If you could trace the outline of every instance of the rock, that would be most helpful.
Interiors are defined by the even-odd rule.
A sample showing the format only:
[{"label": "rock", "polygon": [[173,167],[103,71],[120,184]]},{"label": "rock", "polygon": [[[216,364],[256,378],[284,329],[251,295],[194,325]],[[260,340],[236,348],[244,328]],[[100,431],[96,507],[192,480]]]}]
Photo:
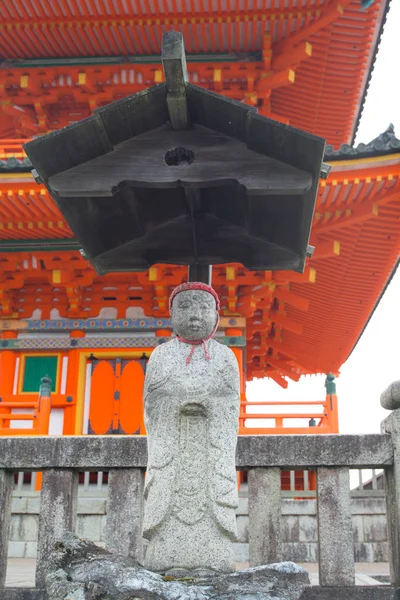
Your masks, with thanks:
[{"label": "rock", "polygon": [[380,400],[382,407],[388,410],[395,410],[400,408],[400,380],[394,382],[390,385],[388,387],[381,395]]},{"label": "rock", "polygon": [[49,600],[218,600],[299,600],[304,589],[310,586],[308,573],[302,568],[291,562],[287,562],[256,567],[207,579],[169,580],[161,575],[145,569],[132,559],[110,553],[87,540],[78,538],[75,534],[66,533],[56,544],[48,563],[46,579],[46,588]]},{"label": "rock", "polygon": [[147,366],[144,391],[145,419],[148,443],[148,463],[145,491],[145,512],[142,536],[149,541],[144,563],[147,568],[156,572],[205,570],[225,573],[234,572],[233,542],[237,535],[235,510],[238,502],[235,456],[240,406],[240,379],[237,361],[232,351],[212,338],[218,324],[219,300],[214,290],[205,284],[193,282],[176,287],[171,296],[171,313],[173,329],[177,337],[157,347],[152,354]]}]

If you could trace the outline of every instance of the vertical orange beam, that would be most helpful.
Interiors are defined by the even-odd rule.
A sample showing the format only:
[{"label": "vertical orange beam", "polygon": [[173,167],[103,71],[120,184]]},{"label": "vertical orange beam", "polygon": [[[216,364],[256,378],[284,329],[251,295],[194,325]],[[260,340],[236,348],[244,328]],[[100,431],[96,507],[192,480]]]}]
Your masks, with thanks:
[{"label": "vertical orange beam", "polygon": [[[141,399],[141,408],[140,431],[140,435],[146,435],[146,429],[144,419],[144,386],[143,389]],[[161,337],[160,332],[166,331],[169,338],[172,334],[172,330],[159,330],[155,332],[157,337]],[[152,350],[150,348],[149,351],[143,353],[142,358],[148,360],[151,354]],[[147,360],[144,366],[144,374],[146,377]],[[143,359],[139,359],[139,363],[140,361]]]},{"label": "vertical orange beam", "polygon": [[310,470],[309,471],[309,490],[316,490],[316,471]]},{"label": "vertical orange beam", "polygon": [[[231,348],[236,358],[238,363],[240,378],[240,414],[244,414],[246,405],[245,382],[244,364],[243,357],[243,350],[238,347],[233,347]],[[238,490],[240,490],[241,483],[243,482],[244,474],[243,472],[237,472],[237,482]],[[239,416],[239,434],[244,427],[245,419]],[[226,331],[226,335],[233,331],[228,329]]]},{"label": "vertical orange beam", "polygon": [[117,358],[115,362],[115,384],[114,393],[113,412],[113,416],[112,427],[113,431],[118,431],[119,427],[120,405],[121,380],[122,368],[122,358]]},{"label": "vertical orange beam", "polygon": [[[242,348],[238,347],[232,347],[231,349],[233,352],[238,362],[239,371],[240,375],[240,393],[241,397],[245,395],[245,381],[243,369],[243,352]],[[227,330],[227,335],[231,335],[228,332],[231,330]]]},{"label": "vertical orange beam", "polygon": [[330,408],[329,415],[329,425],[331,433],[339,433],[338,408],[338,402],[336,394],[331,394],[326,397],[327,403]]},{"label": "vertical orange beam", "polygon": [[[68,353],[68,362],[66,384],[66,395],[67,405],[64,412],[64,416],[63,435],[72,435],[75,431],[76,408],[76,404],[78,381],[78,376],[79,364],[80,350],[74,349]],[[71,341],[74,340],[85,337],[85,333],[82,331],[72,331],[70,334]]]},{"label": "vertical orange beam", "polygon": [[39,394],[38,405],[35,422],[36,435],[48,435],[49,431],[49,427],[51,410],[51,379],[47,377],[42,377],[41,382]]},{"label": "vertical orange beam", "polygon": [[[243,350],[238,347],[233,347],[231,348],[238,362],[239,371],[240,377],[240,412],[243,413],[245,412],[246,401],[245,386],[245,380],[243,368]],[[244,427],[244,423],[245,419],[240,417],[239,422],[239,426],[240,428]]]},{"label": "vertical orange beam", "polygon": [[[35,434],[40,435],[49,435],[49,429],[51,410],[51,387],[52,383],[50,377],[43,377],[41,380],[37,409],[35,412],[35,418],[34,422]],[[37,471],[35,485],[35,490],[38,491],[41,489],[42,481],[42,473]]]},{"label": "vertical orange beam", "polygon": [[[14,382],[16,362],[16,353],[11,350],[2,350],[0,353],[0,399],[4,396],[12,395]],[[7,331],[1,334],[1,339],[13,339],[17,338],[17,332]],[[10,421],[6,420],[4,426],[1,417],[1,412],[0,414],[0,427],[9,427]],[[2,408],[2,414],[9,414],[12,410],[8,408],[6,409]]]},{"label": "vertical orange beam", "polygon": [[325,382],[326,392],[326,410],[328,414],[328,421],[329,429],[330,433],[339,433],[338,412],[338,404],[336,392],[336,385],[334,382],[335,378],[333,374],[329,373],[326,378]]}]

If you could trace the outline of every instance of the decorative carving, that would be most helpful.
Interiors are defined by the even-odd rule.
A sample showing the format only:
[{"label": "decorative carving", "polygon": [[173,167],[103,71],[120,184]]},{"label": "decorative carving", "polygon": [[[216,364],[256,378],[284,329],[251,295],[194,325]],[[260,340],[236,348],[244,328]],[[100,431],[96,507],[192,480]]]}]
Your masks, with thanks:
[{"label": "decorative carving", "polygon": [[231,350],[211,338],[218,325],[218,298],[213,290],[204,284],[189,283],[176,288],[171,297],[173,301],[171,311],[173,329],[177,337],[157,347],[153,352],[148,363],[145,384],[145,420],[148,437],[149,455],[145,494],[146,503],[143,536],[149,540],[145,561],[146,567],[155,571],[183,575],[196,570],[227,572],[234,570],[232,541],[236,538],[235,509],[237,505],[237,488],[235,466],[235,457],[240,401],[239,372],[235,356]]}]

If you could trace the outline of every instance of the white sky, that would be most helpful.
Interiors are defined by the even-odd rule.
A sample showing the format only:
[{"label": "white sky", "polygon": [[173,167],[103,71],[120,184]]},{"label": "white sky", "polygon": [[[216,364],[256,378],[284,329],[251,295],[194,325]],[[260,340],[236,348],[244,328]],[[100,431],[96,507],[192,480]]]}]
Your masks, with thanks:
[{"label": "white sky", "polygon": [[[382,391],[393,381],[400,378],[400,268],[392,281],[355,349],[348,360],[341,368],[341,375],[336,379],[339,408],[339,423],[340,433],[376,433],[380,431],[380,423],[389,413],[380,407],[379,397]],[[386,129],[390,123],[394,124],[396,133],[400,138],[400,76],[396,66],[400,51],[400,39],[398,28],[400,21],[400,0],[393,0],[382,39],[355,144],[371,141]],[[284,390],[274,382],[266,379],[253,381],[247,387],[247,395],[249,400],[254,402],[271,401],[321,400],[325,397],[324,376],[302,377],[298,383],[289,382],[288,390]],[[273,406],[269,412],[274,412]]]}]

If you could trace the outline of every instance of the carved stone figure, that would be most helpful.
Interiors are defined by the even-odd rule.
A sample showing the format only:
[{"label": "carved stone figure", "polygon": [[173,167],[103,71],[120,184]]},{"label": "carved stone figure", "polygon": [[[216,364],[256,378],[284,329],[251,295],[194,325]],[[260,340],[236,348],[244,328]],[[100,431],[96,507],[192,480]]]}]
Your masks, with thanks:
[{"label": "carved stone figure", "polygon": [[232,350],[212,339],[218,325],[219,300],[216,292],[206,284],[192,282],[175,288],[169,300],[173,329],[176,337],[156,348],[148,363],[145,384],[145,420],[148,438],[148,466],[145,491],[145,511],[143,535],[149,542],[145,559],[146,568],[172,576],[205,575],[215,572],[230,572],[234,570],[233,547],[232,543],[236,538],[235,509],[238,503],[235,458],[240,402],[238,365]]}]

